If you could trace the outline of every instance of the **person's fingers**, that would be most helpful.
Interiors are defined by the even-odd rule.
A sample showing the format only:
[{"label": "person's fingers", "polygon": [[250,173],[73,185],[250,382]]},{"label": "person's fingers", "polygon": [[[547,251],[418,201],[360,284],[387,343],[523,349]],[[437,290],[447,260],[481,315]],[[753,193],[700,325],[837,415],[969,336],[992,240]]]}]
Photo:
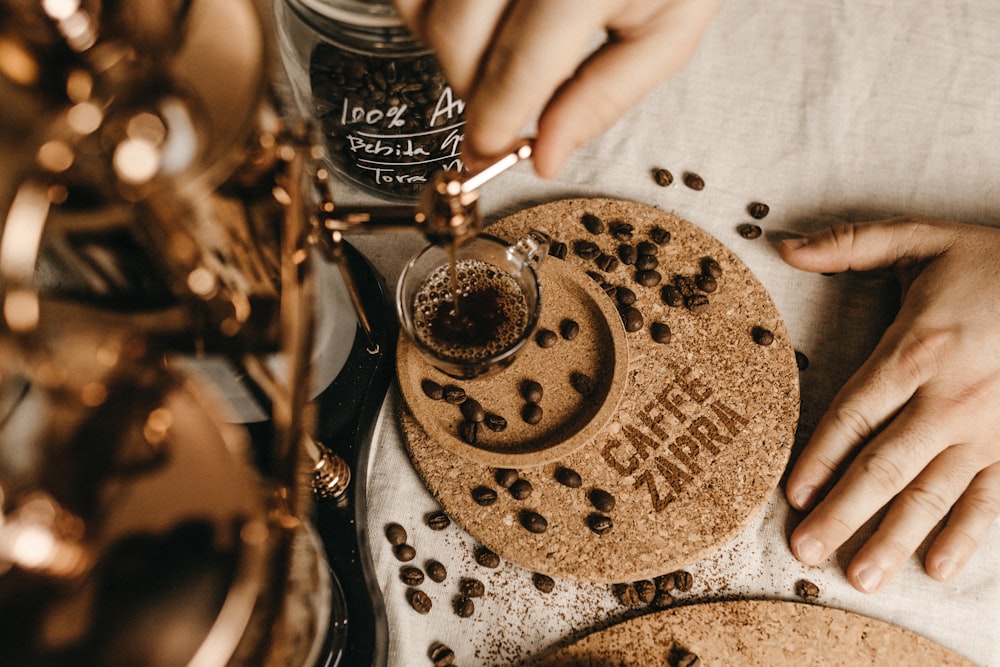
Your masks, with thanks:
[{"label": "person's fingers", "polygon": [[941,581],[948,581],[958,574],[968,562],[1000,513],[1000,463],[996,463],[979,472],[953,508],[943,528],[933,541],[925,557],[925,568],[929,575]]}]

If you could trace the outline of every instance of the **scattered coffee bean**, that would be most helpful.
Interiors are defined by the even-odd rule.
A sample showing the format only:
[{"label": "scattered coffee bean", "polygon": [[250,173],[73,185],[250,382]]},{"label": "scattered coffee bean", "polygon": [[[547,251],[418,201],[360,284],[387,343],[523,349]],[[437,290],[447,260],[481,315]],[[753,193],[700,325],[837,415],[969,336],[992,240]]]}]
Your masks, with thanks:
[{"label": "scattered coffee bean", "polygon": [[693,577],[688,571],[680,570],[673,573],[674,581],[676,590],[683,592],[688,592],[691,590],[693,583]]},{"label": "scattered coffee bean", "polygon": [[714,293],[717,289],[717,282],[715,278],[710,275],[701,274],[697,276],[695,279],[696,286],[702,291],[708,293]]},{"label": "scattered coffee bean", "polygon": [[664,168],[655,168],[653,171],[653,176],[656,183],[662,187],[667,187],[671,185],[673,181],[673,176],[670,171]]},{"label": "scattered coffee bean", "polygon": [[619,304],[623,306],[631,306],[637,301],[637,297],[634,291],[626,287],[620,287],[616,293],[616,299]]},{"label": "scattered coffee bean", "polygon": [[397,523],[393,522],[387,524],[385,527],[385,535],[389,542],[393,546],[398,546],[405,543],[408,537],[407,532],[403,526]]},{"label": "scattered coffee bean", "polygon": [[635,246],[631,244],[626,243],[619,245],[617,252],[619,258],[622,263],[628,265],[633,265],[638,257],[638,252]]},{"label": "scattered coffee bean", "polygon": [[602,282],[600,286],[607,296],[615,300],[619,288],[613,284],[605,282]]},{"label": "scattered coffee bean", "polygon": [[536,589],[544,593],[549,593],[554,590],[555,582],[553,578],[547,575],[540,573],[533,573],[532,578],[532,582]]},{"label": "scattered coffee bean", "polygon": [[748,205],[747,210],[751,217],[758,220],[762,219],[768,215],[769,211],[769,206],[760,202],[753,202]]},{"label": "scattered coffee bean", "polygon": [[674,280],[673,281],[674,285],[685,299],[695,293],[696,289],[696,285],[694,281],[691,277],[678,274],[674,276]]},{"label": "scattered coffee bean", "polygon": [[429,514],[426,518],[426,522],[429,528],[436,531],[444,530],[450,526],[451,520],[444,511],[436,511]]},{"label": "scattered coffee bean", "polygon": [[586,397],[592,396],[595,390],[595,385],[593,379],[585,373],[579,372],[573,372],[570,377],[570,381],[571,385],[577,392]]},{"label": "scattered coffee bean", "polygon": [[565,259],[568,251],[568,247],[566,243],[559,241],[553,241],[549,247],[548,253],[549,255],[559,259]]},{"label": "scattered coffee bean", "polygon": [[774,340],[773,332],[766,328],[761,326],[755,326],[752,330],[752,338],[758,345],[767,346],[772,344]]},{"label": "scattered coffee bean", "polygon": [[690,312],[698,314],[707,310],[710,304],[708,297],[703,294],[695,294],[685,298],[685,305]]},{"label": "scattered coffee bean", "polygon": [[662,278],[661,274],[655,270],[650,269],[646,270],[640,270],[636,272],[635,279],[638,284],[647,287],[653,287],[657,285],[661,282]]},{"label": "scattered coffee bean", "polygon": [[428,655],[435,667],[451,667],[454,663],[455,655],[452,649],[443,643],[434,643],[429,650]]},{"label": "scattered coffee bean", "polygon": [[613,272],[619,267],[620,263],[618,259],[614,256],[606,253],[603,253],[596,258],[595,262],[600,269],[605,272]]},{"label": "scattered coffee bean", "polygon": [[637,253],[641,256],[655,256],[658,251],[658,245],[650,241],[644,240],[636,244]]},{"label": "scattered coffee bean", "polygon": [[670,574],[661,575],[654,578],[654,583],[658,591],[660,591],[668,593],[676,589],[676,584],[674,573],[668,573]]},{"label": "scattered coffee bean", "polygon": [[529,497],[533,491],[533,487],[529,480],[521,478],[511,484],[508,490],[513,498],[517,500],[523,500]]},{"label": "scattered coffee bean", "polygon": [[600,234],[604,232],[606,227],[603,221],[597,216],[591,213],[583,213],[581,220],[584,226],[591,234]]},{"label": "scattered coffee bean", "polygon": [[587,518],[587,523],[592,532],[598,535],[603,535],[611,531],[613,527],[612,519],[608,516],[597,513],[591,513]]},{"label": "scattered coffee bean", "polygon": [[576,321],[572,319],[564,319],[560,325],[560,333],[565,340],[572,341],[579,335],[580,327]]},{"label": "scattered coffee bean", "polygon": [[459,584],[459,591],[465,596],[470,598],[483,597],[485,592],[485,587],[482,581],[470,577],[462,579]]},{"label": "scattered coffee bean", "polygon": [[677,667],[701,667],[702,662],[699,655],[686,651],[681,655],[679,656],[676,663]]},{"label": "scattered coffee bean", "polygon": [[480,547],[476,549],[474,556],[477,563],[482,566],[491,569],[497,568],[500,564],[500,557],[493,551],[486,547]]},{"label": "scattered coffee bean", "polygon": [[635,588],[632,584],[624,583],[626,584],[615,584],[612,591],[621,604],[627,607],[636,607],[640,605],[641,601]]},{"label": "scattered coffee bean", "polygon": [[610,233],[617,241],[627,242],[632,240],[634,232],[634,226],[631,224],[619,221],[610,223],[609,227]]},{"label": "scattered coffee bean", "polygon": [[762,234],[762,229],[759,225],[751,223],[742,223],[737,226],[737,233],[744,239],[751,240],[759,238]]},{"label": "scattered coffee bean", "polygon": [[816,602],[819,596],[820,591],[817,585],[810,581],[804,579],[800,579],[795,584],[795,594],[800,598],[807,602]]},{"label": "scattered coffee bean", "polygon": [[651,326],[650,331],[652,339],[658,343],[665,344],[670,342],[672,334],[670,327],[666,323],[658,322],[654,322]]},{"label": "scattered coffee bean", "polygon": [[556,344],[558,340],[557,334],[551,330],[543,328],[536,333],[535,339],[540,348],[549,348]]},{"label": "scattered coffee bean", "polygon": [[537,425],[542,420],[543,414],[543,409],[539,404],[530,402],[525,404],[522,410],[521,416],[524,422],[530,425]]},{"label": "scattered coffee bean", "polygon": [[527,379],[521,383],[520,390],[521,395],[526,401],[534,403],[540,402],[543,396],[543,387],[537,380]]},{"label": "scattered coffee bean", "polygon": [[659,260],[654,255],[640,255],[634,264],[637,271],[648,271],[656,269],[659,265]]},{"label": "scattered coffee bean", "polygon": [[394,546],[393,549],[394,556],[401,562],[408,562],[413,560],[416,555],[416,551],[414,547],[406,543],[405,543]]},{"label": "scattered coffee bean", "polygon": [[591,504],[599,511],[603,513],[608,513],[612,511],[616,504],[616,498],[609,492],[600,488],[593,488],[588,494],[588,498]]},{"label": "scattered coffee bean", "polygon": [[417,586],[423,583],[424,579],[424,573],[416,566],[409,565],[401,567],[400,572],[400,578],[403,583],[409,586]]},{"label": "scattered coffee bean", "polygon": [[671,606],[675,601],[672,595],[666,591],[657,590],[657,591],[651,604],[655,607],[662,609]]},{"label": "scattered coffee bean", "polygon": [[577,240],[573,242],[573,249],[574,253],[583,259],[588,260],[596,259],[601,253],[599,246],[595,242],[584,240]]},{"label": "scattered coffee bean", "polygon": [[723,270],[718,261],[710,257],[706,257],[702,259],[701,264],[702,274],[716,278],[722,277]]},{"label": "scattered coffee bean", "polygon": [[504,488],[509,488],[514,482],[518,480],[519,476],[518,472],[516,470],[507,468],[502,468],[495,471],[494,478],[498,485]]},{"label": "scattered coffee bean", "polygon": [[801,371],[807,369],[809,365],[809,360],[806,354],[798,350],[795,351],[795,356],[797,368]]},{"label": "scattered coffee bean", "polygon": [[661,291],[661,298],[666,304],[672,307],[678,307],[682,305],[684,301],[684,298],[680,291],[673,285],[665,285]]},{"label": "scattered coffee bean", "polygon": [[532,533],[537,534],[543,533],[547,530],[548,524],[547,520],[541,514],[529,510],[525,510],[520,513],[519,518],[521,525],[527,530]]},{"label": "scattered coffee bean", "polygon": [[656,226],[650,232],[650,237],[656,244],[661,246],[670,242],[671,234],[669,230]]},{"label": "scattered coffee bean", "polygon": [[461,618],[470,618],[475,612],[475,605],[472,599],[464,595],[455,596],[453,603],[453,609],[457,616]]},{"label": "scattered coffee bean", "polygon": [[411,606],[415,611],[421,614],[425,614],[429,613],[433,605],[429,596],[428,596],[423,590],[412,588],[408,592],[408,599]]},{"label": "scattered coffee bean", "polygon": [[481,506],[488,506],[494,504],[497,499],[497,494],[495,490],[486,486],[482,485],[475,487],[472,491],[472,496],[475,502]]},{"label": "scattered coffee bean", "polygon": [[456,405],[460,404],[466,400],[466,393],[464,389],[455,385],[448,385],[443,388],[443,397],[446,402]]},{"label": "scattered coffee bean", "polygon": [[441,583],[447,578],[447,569],[443,564],[436,560],[429,560],[425,563],[425,567],[428,578],[437,583]]},{"label": "scattered coffee bean", "polygon": [[594,271],[586,271],[586,274],[599,284],[604,282],[604,276],[600,272]]},{"label": "scattered coffee bean", "polygon": [[458,426],[458,434],[461,439],[468,444],[475,445],[478,440],[479,423],[472,421],[462,420]]},{"label": "scattered coffee bean", "polygon": [[653,582],[648,580],[635,581],[633,585],[639,598],[643,603],[648,604],[652,603],[656,594],[656,588]]},{"label": "scattered coffee bean", "polygon": [[582,479],[578,472],[568,467],[560,466],[554,472],[554,477],[556,481],[565,486],[571,488],[580,488],[582,485]]},{"label": "scattered coffee bean", "polygon": [[696,173],[692,172],[685,172],[683,175],[683,181],[686,186],[695,191],[700,191],[705,187],[705,183],[702,177]]},{"label": "scattered coffee bean", "polygon": [[439,384],[429,379],[424,379],[421,383],[421,387],[426,396],[434,400],[438,400],[442,399],[444,394],[443,387]]},{"label": "scattered coffee bean", "polygon": [[623,309],[620,314],[626,331],[631,332],[639,331],[644,325],[644,319],[641,312],[633,306],[630,306]]},{"label": "scattered coffee bean", "polygon": [[484,421],[485,417],[485,411],[481,404],[476,399],[468,398],[460,404],[460,409],[461,413],[466,420],[470,422],[480,423]]},{"label": "scattered coffee bean", "polygon": [[485,416],[484,425],[490,430],[496,432],[503,432],[507,427],[507,420],[503,417],[497,414],[488,412]]}]

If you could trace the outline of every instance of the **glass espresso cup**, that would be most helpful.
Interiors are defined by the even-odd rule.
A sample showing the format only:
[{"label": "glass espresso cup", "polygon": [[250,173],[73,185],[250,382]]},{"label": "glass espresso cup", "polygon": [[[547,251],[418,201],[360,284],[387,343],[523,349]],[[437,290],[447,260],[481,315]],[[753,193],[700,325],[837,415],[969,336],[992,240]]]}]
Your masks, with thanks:
[{"label": "glass espresso cup", "polygon": [[488,374],[509,366],[536,327],[541,307],[541,292],[537,269],[548,250],[550,238],[544,231],[532,230],[521,239],[510,245],[498,238],[483,233],[455,247],[430,244],[411,259],[401,272],[396,291],[396,305],[402,328],[417,349],[431,365],[454,378],[470,379]]}]

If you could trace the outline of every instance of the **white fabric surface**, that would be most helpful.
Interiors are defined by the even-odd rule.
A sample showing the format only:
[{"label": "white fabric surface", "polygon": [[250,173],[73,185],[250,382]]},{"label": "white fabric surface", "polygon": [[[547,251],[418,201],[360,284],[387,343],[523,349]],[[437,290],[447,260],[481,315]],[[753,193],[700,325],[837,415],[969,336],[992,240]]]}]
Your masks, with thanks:
[{"label": "white fabric surface", "polygon": [[[769,290],[784,317],[796,348],[805,351],[812,363],[801,375],[802,408],[799,441],[804,441],[836,391],[864,359],[893,315],[899,293],[890,277],[861,274],[826,276],[801,273],[781,263],[771,243],[783,233],[804,233],[840,220],[862,220],[900,214],[924,214],[977,224],[1000,225],[1000,2],[975,0],[930,3],[919,0],[731,0],[725,4],[690,65],[648,97],[608,133],[579,152],[557,180],[544,183],[522,164],[484,189],[482,210],[492,219],[530,205],[568,196],[613,196],[672,210],[714,235],[739,255]],[[434,534],[422,518],[438,507],[409,463],[397,422],[398,396],[394,390],[386,400],[377,429],[371,469],[368,526],[391,626],[390,665],[426,665],[430,643],[442,640],[455,650],[458,665],[514,664],[625,616],[606,585],[579,585],[561,581],[548,597],[531,588],[530,573],[506,561],[495,573],[477,566],[472,559],[473,540],[455,526]],[[1000,526],[995,525],[965,571],[948,585],[930,580],[915,556],[881,593],[865,596],[847,585],[843,572],[856,540],[819,568],[806,568],[792,557],[786,540],[795,520],[779,489],[764,509],[734,541],[690,568],[696,585],[689,599],[707,600],[738,597],[794,599],[793,582],[805,576],[820,587],[822,604],[854,611],[913,630],[985,665],[1000,665]],[[424,617],[407,607],[397,563],[381,533],[389,520],[406,526],[421,563],[433,556],[449,567],[447,584],[424,584],[436,606]],[[423,243],[415,234],[354,239],[393,284],[404,259]],[[450,608],[460,576],[481,577],[489,590],[471,619],[459,619]],[[765,238],[747,242],[734,231],[753,199],[770,204]],[[658,166],[701,174],[708,185],[699,193],[678,184],[663,189],[653,182],[649,170]],[[366,203],[372,200],[344,186],[336,192],[342,203]]]}]

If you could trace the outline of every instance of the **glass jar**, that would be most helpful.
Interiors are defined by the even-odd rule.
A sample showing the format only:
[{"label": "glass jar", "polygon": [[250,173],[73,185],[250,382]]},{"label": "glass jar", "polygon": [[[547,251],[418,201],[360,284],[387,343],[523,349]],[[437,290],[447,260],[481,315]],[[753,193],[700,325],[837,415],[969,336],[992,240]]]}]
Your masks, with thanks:
[{"label": "glass jar", "polygon": [[440,169],[461,169],[460,151],[464,125],[464,102],[455,96],[431,50],[414,39],[395,12],[391,0],[278,0],[275,4],[277,30],[282,57],[299,111],[317,120],[326,146],[329,164],[341,178],[380,198],[406,203],[416,202],[422,189]]}]

